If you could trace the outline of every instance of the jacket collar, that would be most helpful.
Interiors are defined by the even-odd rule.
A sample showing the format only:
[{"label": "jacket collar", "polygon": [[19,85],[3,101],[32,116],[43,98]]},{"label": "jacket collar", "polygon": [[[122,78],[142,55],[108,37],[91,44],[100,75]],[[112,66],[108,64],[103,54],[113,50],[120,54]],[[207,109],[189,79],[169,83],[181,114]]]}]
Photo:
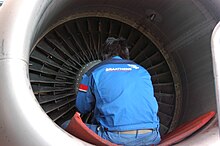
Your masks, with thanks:
[{"label": "jacket collar", "polygon": [[123,59],[119,56],[115,56],[113,57],[111,58],[113,59]]}]

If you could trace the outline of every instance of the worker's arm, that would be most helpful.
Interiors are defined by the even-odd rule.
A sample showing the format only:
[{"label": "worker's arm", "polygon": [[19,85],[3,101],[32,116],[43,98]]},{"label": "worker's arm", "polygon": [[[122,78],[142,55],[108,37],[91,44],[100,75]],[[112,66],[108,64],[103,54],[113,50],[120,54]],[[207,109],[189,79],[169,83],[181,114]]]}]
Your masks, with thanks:
[{"label": "worker's arm", "polygon": [[92,75],[88,76],[85,74],[82,79],[81,83],[79,87],[76,99],[76,107],[79,111],[80,113],[84,114],[90,112],[91,112],[91,111],[94,107],[95,101],[95,97],[94,97],[92,92],[94,79],[93,79]]}]

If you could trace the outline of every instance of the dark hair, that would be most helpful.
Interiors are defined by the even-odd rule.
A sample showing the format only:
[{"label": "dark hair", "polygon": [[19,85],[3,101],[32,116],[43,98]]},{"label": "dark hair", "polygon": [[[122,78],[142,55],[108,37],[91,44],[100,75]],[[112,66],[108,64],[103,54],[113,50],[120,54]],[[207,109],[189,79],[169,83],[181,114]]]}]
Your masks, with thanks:
[{"label": "dark hair", "polygon": [[127,42],[124,38],[120,37],[121,38],[108,37],[105,42],[103,46],[102,52],[102,56],[104,60],[115,56],[119,56],[124,59],[129,59],[129,51],[128,47]]}]

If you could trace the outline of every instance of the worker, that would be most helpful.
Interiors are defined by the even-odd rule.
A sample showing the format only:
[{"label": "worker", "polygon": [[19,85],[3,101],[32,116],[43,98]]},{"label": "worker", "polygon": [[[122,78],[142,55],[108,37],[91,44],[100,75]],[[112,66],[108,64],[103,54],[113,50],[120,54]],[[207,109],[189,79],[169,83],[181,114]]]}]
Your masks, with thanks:
[{"label": "worker", "polygon": [[104,139],[120,145],[155,145],[160,142],[159,123],[159,119],[157,115],[158,111],[158,105],[155,98],[150,74],[141,66],[128,59],[129,59],[129,51],[126,39],[120,38],[108,37],[102,49],[102,54],[104,61],[90,69],[83,77],[77,93],[76,103],[76,107],[80,113],[84,114],[94,111],[94,119],[93,124],[87,124],[88,127]]}]

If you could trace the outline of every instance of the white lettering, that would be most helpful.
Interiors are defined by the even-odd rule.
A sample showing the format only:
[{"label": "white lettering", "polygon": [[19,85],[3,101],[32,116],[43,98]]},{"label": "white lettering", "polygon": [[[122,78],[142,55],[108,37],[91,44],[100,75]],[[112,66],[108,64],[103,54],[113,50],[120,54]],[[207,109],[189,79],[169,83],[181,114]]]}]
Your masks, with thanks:
[{"label": "white lettering", "polygon": [[138,69],[140,68],[136,65],[134,64],[128,64],[128,66],[137,70]]},{"label": "white lettering", "polygon": [[106,68],[106,72],[120,71],[131,71],[133,69],[131,68]]}]

